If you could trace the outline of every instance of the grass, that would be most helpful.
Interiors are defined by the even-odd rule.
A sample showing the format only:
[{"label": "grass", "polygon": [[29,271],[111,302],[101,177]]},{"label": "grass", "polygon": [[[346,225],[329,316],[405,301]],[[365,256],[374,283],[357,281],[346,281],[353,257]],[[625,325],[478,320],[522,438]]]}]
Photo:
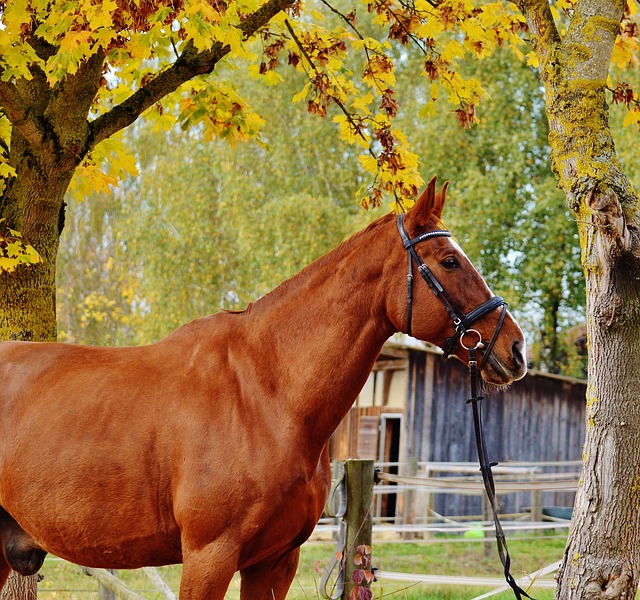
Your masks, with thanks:
[{"label": "grass", "polygon": [[[426,541],[373,543],[373,565],[384,571],[431,574],[502,577],[502,567],[493,543],[486,553],[483,541],[461,541],[460,537]],[[98,586],[93,578],[83,575],[80,568],[53,557],[47,557],[41,573],[45,577],[39,584],[38,596],[40,600],[86,600],[98,598]],[[535,571],[560,559],[564,550],[565,538],[561,536],[543,536],[509,540],[509,549],[513,560],[511,572],[516,578]],[[323,569],[334,554],[334,543],[313,541],[302,546],[301,559],[296,577],[286,600],[315,600],[320,597],[317,590]],[[476,588],[457,586],[427,586],[380,580],[372,585],[374,599],[386,598],[398,600],[467,600],[493,588]],[[132,588],[145,597],[154,600],[162,600],[142,571],[121,571],[117,574]],[[163,578],[176,593],[179,587],[180,565],[160,568]],[[231,600],[239,599],[239,578],[237,574],[226,596]],[[552,600],[553,590],[540,590],[535,593],[536,600]],[[498,600],[513,598],[513,593],[507,592],[494,596]]]}]

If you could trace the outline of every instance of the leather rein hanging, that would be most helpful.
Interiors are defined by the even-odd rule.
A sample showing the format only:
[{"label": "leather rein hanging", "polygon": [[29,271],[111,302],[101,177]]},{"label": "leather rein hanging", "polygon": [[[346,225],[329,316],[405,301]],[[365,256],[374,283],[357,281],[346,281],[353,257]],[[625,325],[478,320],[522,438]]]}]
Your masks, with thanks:
[{"label": "leather rein hanging", "polygon": [[[404,213],[397,216],[397,227],[408,255],[407,296],[407,333],[411,336],[413,283],[413,267],[414,263],[422,277],[439,300],[453,321],[455,333],[445,341],[443,349],[446,355],[453,354],[460,345],[468,351],[470,376],[471,398],[466,402],[472,405],[475,435],[481,473],[485,489],[492,511],[499,556],[504,568],[505,579],[518,600],[524,597],[534,600],[518,586],[510,571],[511,561],[507,546],[505,535],[498,516],[492,467],[498,464],[488,461],[480,404],[484,397],[478,394],[478,385],[481,372],[496,342],[507,312],[507,304],[502,297],[494,296],[466,314],[455,304],[429,268],[418,255],[415,249],[416,244],[435,237],[452,237],[448,230],[435,230],[421,234],[413,238],[409,237],[404,226]],[[470,326],[492,311],[502,307],[498,322],[488,346],[483,343],[481,334]],[[473,346],[467,346],[464,341],[467,334],[476,334],[479,338]],[[478,365],[476,353],[480,349],[484,350],[482,359]]]}]

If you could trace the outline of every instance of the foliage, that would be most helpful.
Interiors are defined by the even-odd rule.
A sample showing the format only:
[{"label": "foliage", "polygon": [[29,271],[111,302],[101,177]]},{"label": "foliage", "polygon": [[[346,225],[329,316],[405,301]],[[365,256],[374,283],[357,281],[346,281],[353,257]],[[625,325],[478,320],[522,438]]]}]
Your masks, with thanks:
[{"label": "foliage", "polygon": [[[90,59],[100,60],[103,73],[91,102],[90,136],[76,148],[81,170],[74,190],[82,195],[91,183],[95,190],[107,181],[95,167],[110,150],[98,146],[148,108],[159,129],[199,124],[206,138],[217,136],[235,141],[257,136],[264,122],[229,82],[216,77],[193,77],[213,68],[211,63],[158,91],[181,61],[211,59],[219,51],[271,85],[283,78],[275,69],[286,51],[286,61],[305,76],[306,82],[292,100],[305,101],[310,112],[325,116],[331,104],[339,109],[333,116],[343,140],[360,148],[359,162],[372,177],[360,191],[363,203],[379,205],[385,192],[406,207],[422,185],[417,154],[411,151],[405,128],[398,127],[396,118],[400,105],[396,92],[396,72],[404,57],[398,47],[412,45],[422,57],[422,71],[429,83],[415,109],[423,119],[435,115],[437,99],[445,98],[464,128],[478,122],[477,105],[489,95],[477,76],[467,76],[460,64],[470,57],[484,59],[500,48],[508,48],[520,59],[524,59],[524,18],[509,3],[493,2],[477,5],[469,0],[406,3],[401,0],[377,0],[357,6],[332,5],[325,1],[297,7],[289,18],[281,11],[262,32],[262,47],[246,43],[248,17],[260,8],[256,0],[204,3],[196,0],[150,2],[141,7],[116,0],[96,4],[79,1],[7,1],[2,3],[2,34],[0,38],[0,78],[7,88],[2,95],[5,109],[0,132],[3,142],[1,177],[5,180],[17,176],[9,159],[11,122],[15,123],[26,107],[17,106],[10,84],[42,74],[51,90],[69,76],[77,76]],[[631,0],[612,61],[620,69],[637,62],[636,3]],[[631,111],[625,120],[630,125],[637,111],[637,95],[627,82],[612,87],[612,102],[625,104]],[[129,159],[116,149],[112,168],[130,170]],[[560,20],[562,11],[571,11],[571,3],[561,0],[554,9]],[[181,94],[169,96],[180,85]],[[536,62],[533,53],[527,61]]]},{"label": "foliage", "polygon": [[29,244],[24,243],[21,233],[7,226],[6,219],[0,217],[0,270],[4,270],[12,273],[18,266],[34,264],[40,261],[40,257],[36,250]]},{"label": "foliage", "polygon": [[350,593],[350,600],[372,600],[371,584],[375,581],[375,571],[372,562],[372,548],[368,545],[359,545],[356,550],[353,560],[357,568],[352,571],[352,578],[354,585]]},{"label": "foliage", "polygon": [[[95,196],[91,202],[77,204],[69,198],[72,221],[64,232],[59,268],[59,294],[61,338],[103,344],[141,343],[157,340],[187,321],[224,308],[243,308],[323,253],[337,245],[364,220],[353,206],[340,206],[333,196],[352,197],[355,183],[350,182],[343,164],[319,161],[320,152],[328,158],[333,150],[324,121],[315,121],[315,131],[303,113],[294,108],[285,128],[271,123],[263,133],[263,143],[242,145],[231,150],[222,142],[205,143],[199,130],[186,133],[154,131],[152,121],[141,122],[128,144],[139,158],[139,176],[128,179],[119,190]],[[99,325],[86,311],[93,290],[100,290],[120,308],[116,316],[103,309],[104,319]],[[300,141],[309,135],[317,144],[291,144],[289,133],[300,130]],[[266,105],[274,104],[270,97],[259,100]],[[285,96],[280,102],[286,109],[290,103]]]},{"label": "foliage", "polygon": [[76,204],[73,200],[69,200],[69,214],[65,230],[65,248],[62,256],[74,256],[58,273],[58,323],[60,340],[105,345],[140,343],[139,330],[144,317],[149,311],[148,300],[141,296],[139,285],[139,272],[128,262],[129,252],[126,244],[114,229],[113,224],[122,218],[122,209],[119,196],[97,194],[91,203]]}]

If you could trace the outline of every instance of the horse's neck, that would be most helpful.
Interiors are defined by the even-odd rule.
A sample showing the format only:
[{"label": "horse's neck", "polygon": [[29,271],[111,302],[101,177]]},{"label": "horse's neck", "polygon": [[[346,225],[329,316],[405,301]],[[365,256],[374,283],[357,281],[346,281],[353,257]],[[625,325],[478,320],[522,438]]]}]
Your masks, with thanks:
[{"label": "horse's neck", "polygon": [[382,221],[361,232],[253,305],[249,317],[255,338],[261,340],[268,363],[265,367],[277,388],[282,390],[278,402],[286,401],[293,419],[313,431],[313,435],[323,444],[355,401],[385,341],[395,331],[385,312],[385,282],[382,276],[384,262],[388,259],[388,245],[383,242],[389,234],[389,227]]}]

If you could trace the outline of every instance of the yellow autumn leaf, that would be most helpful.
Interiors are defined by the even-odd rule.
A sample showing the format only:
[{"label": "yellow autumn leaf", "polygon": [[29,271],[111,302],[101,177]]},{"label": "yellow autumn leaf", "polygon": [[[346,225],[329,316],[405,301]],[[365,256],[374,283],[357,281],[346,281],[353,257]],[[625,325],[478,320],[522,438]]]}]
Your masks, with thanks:
[{"label": "yellow autumn leaf", "polygon": [[465,53],[464,47],[457,40],[453,39],[448,42],[443,51],[441,55],[442,60],[447,63],[459,58],[463,57]]},{"label": "yellow autumn leaf", "polygon": [[266,85],[273,86],[278,85],[284,79],[281,75],[275,71],[268,71],[261,77]]},{"label": "yellow autumn leaf", "polygon": [[8,164],[4,158],[5,157],[0,157],[0,178],[6,179],[6,178],[15,176],[16,172],[14,167]]},{"label": "yellow autumn leaf", "polygon": [[104,0],[96,5],[92,5],[91,8],[87,13],[87,20],[89,25],[92,30],[97,30],[101,28],[110,28],[113,24],[112,13],[116,11],[118,7],[116,0]]},{"label": "yellow autumn leaf", "polygon": [[154,132],[161,131],[168,131],[174,127],[177,122],[177,119],[175,115],[169,112],[165,112],[162,114],[157,116],[154,120],[153,130]]},{"label": "yellow autumn leaf", "polygon": [[271,19],[270,24],[271,25],[284,23],[284,22],[288,17],[287,13],[281,10]]},{"label": "yellow autumn leaf", "polygon": [[434,102],[429,102],[419,109],[418,114],[419,118],[424,119],[435,116],[437,113],[436,107]]},{"label": "yellow autumn leaf", "polygon": [[367,92],[366,94],[362,95],[357,95],[352,99],[351,103],[351,107],[358,112],[367,116],[371,114],[370,105],[374,102],[375,98],[371,92]]},{"label": "yellow autumn leaf", "polygon": [[369,154],[362,155],[358,155],[358,159],[361,165],[365,171],[375,174],[378,172],[378,164],[377,159]]},{"label": "yellow autumn leaf", "polygon": [[292,99],[292,103],[297,103],[304,100],[307,96],[311,86],[311,82],[307,82],[301,91],[295,94]]},{"label": "yellow autumn leaf", "polygon": [[5,271],[9,272],[13,272],[20,263],[17,259],[13,258],[0,257],[0,272]]},{"label": "yellow autumn leaf", "polygon": [[416,30],[416,35],[421,38],[425,39],[430,38],[435,38],[444,31],[444,26],[440,19],[434,16],[429,16]]},{"label": "yellow autumn leaf", "polygon": [[632,110],[627,113],[624,120],[622,124],[626,127],[635,124],[637,125],[640,124],[640,110]]},{"label": "yellow autumn leaf", "polygon": [[638,48],[637,42],[632,38],[622,37],[618,37],[615,42],[612,54],[612,62],[621,69],[625,69],[629,65],[638,65],[638,59],[636,55]]}]

